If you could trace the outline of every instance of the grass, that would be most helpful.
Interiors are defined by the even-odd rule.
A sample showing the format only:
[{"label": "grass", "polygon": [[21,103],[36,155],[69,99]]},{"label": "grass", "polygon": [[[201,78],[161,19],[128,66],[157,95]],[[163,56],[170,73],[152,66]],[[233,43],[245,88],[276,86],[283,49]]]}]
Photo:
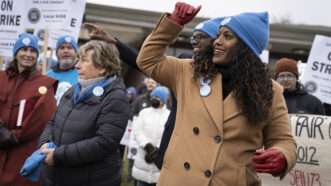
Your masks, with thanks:
[{"label": "grass", "polygon": [[127,182],[128,172],[128,159],[126,158],[124,158],[123,163],[122,173],[122,177],[121,186],[134,186],[133,182],[129,183]]}]

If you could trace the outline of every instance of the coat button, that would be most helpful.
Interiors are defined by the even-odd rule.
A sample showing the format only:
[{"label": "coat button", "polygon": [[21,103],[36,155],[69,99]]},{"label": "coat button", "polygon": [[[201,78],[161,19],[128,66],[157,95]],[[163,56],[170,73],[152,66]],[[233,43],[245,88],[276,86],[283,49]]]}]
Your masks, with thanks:
[{"label": "coat button", "polygon": [[190,168],[190,164],[187,162],[185,162],[184,165],[185,170],[189,170]]},{"label": "coat button", "polygon": [[200,134],[199,133],[199,128],[198,127],[194,127],[193,129],[193,133],[196,135]]},{"label": "coat button", "polygon": [[210,170],[206,170],[204,173],[207,178],[211,177],[212,173]]},{"label": "coat button", "polygon": [[220,143],[222,139],[220,135],[216,135],[215,137],[214,135],[214,140],[216,144]]}]

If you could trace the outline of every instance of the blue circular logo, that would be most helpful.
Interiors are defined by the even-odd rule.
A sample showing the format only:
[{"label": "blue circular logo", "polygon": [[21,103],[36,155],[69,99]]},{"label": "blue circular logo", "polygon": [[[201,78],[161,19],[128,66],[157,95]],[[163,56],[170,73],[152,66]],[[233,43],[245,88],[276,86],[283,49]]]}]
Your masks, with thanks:
[{"label": "blue circular logo", "polygon": [[304,86],[306,91],[309,93],[315,93],[317,90],[317,84],[313,81],[309,81],[307,82],[306,82]]}]

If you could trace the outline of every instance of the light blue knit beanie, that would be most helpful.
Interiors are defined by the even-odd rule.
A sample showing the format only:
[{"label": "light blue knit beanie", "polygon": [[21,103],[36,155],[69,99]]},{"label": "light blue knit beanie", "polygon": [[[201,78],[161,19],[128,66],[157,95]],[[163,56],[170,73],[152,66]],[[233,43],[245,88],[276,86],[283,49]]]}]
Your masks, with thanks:
[{"label": "light blue knit beanie", "polygon": [[236,34],[258,57],[261,54],[263,50],[267,48],[269,39],[269,17],[267,12],[262,12],[260,13],[244,13],[234,16],[228,17],[223,20],[220,25],[228,28]]}]

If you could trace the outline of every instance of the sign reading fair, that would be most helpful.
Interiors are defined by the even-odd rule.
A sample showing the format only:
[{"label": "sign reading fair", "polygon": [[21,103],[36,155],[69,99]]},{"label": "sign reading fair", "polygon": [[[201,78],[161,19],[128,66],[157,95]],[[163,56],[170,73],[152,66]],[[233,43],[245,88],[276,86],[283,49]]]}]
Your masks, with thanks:
[{"label": "sign reading fair", "polygon": [[46,29],[49,33],[48,44],[51,48],[55,48],[57,37],[64,35],[69,35],[73,36],[77,41],[78,39],[79,33],[85,8],[85,0],[28,0],[27,7],[27,15],[28,19],[27,21],[26,28],[32,32],[42,40],[44,39],[44,36]]},{"label": "sign reading fair", "polygon": [[297,143],[297,161],[296,165],[283,180],[279,180],[279,178],[275,178],[270,175],[262,174],[258,175],[262,178],[262,184],[269,186],[326,186],[331,185],[331,175],[330,177],[331,169],[331,162],[329,158],[331,154],[330,150],[331,148],[331,117],[315,115],[291,114],[290,118],[292,133]]},{"label": "sign reading fair", "polygon": [[331,46],[331,37],[322,36],[320,35],[316,35],[313,44],[303,76],[301,80],[305,87],[309,93],[314,95],[319,98],[323,102],[331,104]]},{"label": "sign reading fair", "polygon": [[12,49],[14,45],[15,41],[18,37],[19,33],[23,32],[24,30],[24,16],[25,4],[16,0],[17,1],[11,0],[0,0],[0,56],[12,56]]}]

